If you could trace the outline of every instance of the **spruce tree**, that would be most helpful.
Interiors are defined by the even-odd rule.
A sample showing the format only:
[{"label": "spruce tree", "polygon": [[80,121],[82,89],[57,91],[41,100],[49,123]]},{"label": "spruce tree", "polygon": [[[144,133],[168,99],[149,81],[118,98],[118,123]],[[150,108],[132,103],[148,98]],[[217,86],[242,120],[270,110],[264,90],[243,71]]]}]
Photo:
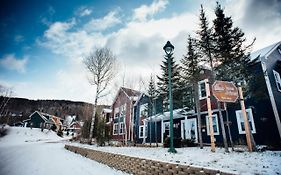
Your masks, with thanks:
[{"label": "spruce tree", "polygon": [[[172,53],[171,58],[171,75],[172,87],[173,99],[173,103],[174,109],[176,109],[182,107],[182,84],[180,75],[179,71],[180,69],[179,65],[175,63],[174,58]],[[163,101],[163,107],[165,111],[168,111],[169,100],[168,95],[169,90],[168,74],[168,58],[165,54],[164,59],[165,60],[161,62],[164,64],[160,65],[161,67],[162,72],[161,76],[157,76],[158,80],[159,80],[157,83],[158,88],[157,90],[159,95],[162,97]]]},{"label": "spruce tree", "polygon": [[154,79],[152,75],[151,74],[150,79],[147,92],[149,99],[149,113],[150,115],[154,115],[155,111],[154,112],[155,108],[154,110],[155,106],[154,106],[156,95],[157,97],[157,93]]},{"label": "spruce tree", "polygon": [[[155,82],[153,77],[151,74],[148,88],[147,94],[148,93],[149,100],[148,107],[149,111],[149,115],[151,116],[155,115],[156,109],[154,108],[156,108],[155,104],[156,92]],[[149,137],[150,143],[151,146],[152,139],[151,141],[152,135],[151,137],[152,131],[152,118],[150,117],[149,127],[150,133],[149,131],[150,135]],[[157,134],[156,132],[155,134]]]},{"label": "spruce tree", "polygon": [[249,81],[251,77],[248,70],[249,56],[249,49],[253,44],[253,43],[248,46],[243,46],[246,40],[242,31],[242,30],[237,27],[233,27],[233,22],[231,17],[227,17],[224,13],[224,11],[218,1],[216,6],[215,13],[216,17],[213,22],[214,32],[213,34],[214,38],[214,52],[215,56],[218,60],[218,63],[215,68],[217,74],[216,78],[221,80],[228,81],[232,81],[236,83],[244,81]]},{"label": "spruce tree", "polygon": [[219,64],[216,66],[217,78],[222,80],[231,81],[237,82],[246,81],[250,78],[247,67],[249,60],[249,49],[253,43],[248,46],[244,46],[246,39],[242,30],[237,27],[233,27],[233,22],[231,17],[227,17],[224,13],[224,11],[218,2],[216,7],[215,12],[216,17],[213,22],[214,28],[214,34],[213,32],[215,46],[214,50],[215,56],[218,60]]},{"label": "spruce tree", "polygon": [[214,63],[215,61],[213,56],[214,46],[214,39],[212,33],[212,28],[209,28],[209,23],[205,14],[205,12],[202,5],[201,6],[199,20],[200,20],[199,29],[196,33],[198,37],[197,42],[197,47],[200,49],[201,55],[202,56],[206,58],[203,60],[209,62],[209,65],[212,71],[213,71]]},{"label": "spruce tree", "polygon": [[188,40],[187,49],[187,53],[181,60],[182,65],[182,69],[183,77],[185,84],[190,84],[190,85],[194,91],[192,94],[193,97],[195,102],[197,115],[198,123],[199,138],[200,148],[203,148],[201,124],[200,104],[198,92],[198,82],[200,77],[200,73],[201,67],[200,69],[199,62],[201,61],[198,53],[196,50],[196,46],[193,44],[195,44],[194,39],[192,39],[189,35]]}]

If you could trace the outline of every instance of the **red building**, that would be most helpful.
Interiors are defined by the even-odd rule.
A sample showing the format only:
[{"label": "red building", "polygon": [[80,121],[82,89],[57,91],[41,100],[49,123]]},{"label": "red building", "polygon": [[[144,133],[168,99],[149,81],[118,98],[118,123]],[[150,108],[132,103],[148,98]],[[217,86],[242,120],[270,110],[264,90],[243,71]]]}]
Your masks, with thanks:
[{"label": "red building", "polygon": [[118,92],[113,102],[112,107],[112,118],[111,122],[112,126],[112,140],[115,141],[124,142],[122,143],[126,144],[128,140],[133,142],[133,134],[134,136],[133,129],[133,106],[135,102],[138,98],[141,93],[137,91],[130,89],[122,87],[121,87]]}]

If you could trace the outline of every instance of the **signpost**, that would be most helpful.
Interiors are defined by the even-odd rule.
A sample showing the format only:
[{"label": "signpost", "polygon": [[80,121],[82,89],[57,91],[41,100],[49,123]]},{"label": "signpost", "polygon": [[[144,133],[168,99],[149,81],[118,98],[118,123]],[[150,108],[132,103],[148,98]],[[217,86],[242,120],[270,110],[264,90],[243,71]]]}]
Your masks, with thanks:
[{"label": "signpost", "polygon": [[[233,103],[237,101],[238,97],[238,90],[236,86],[231,82],[221,81],[215,81],[213,85],[212,86],[212,92],[216,99],[220,102],[226,102]],[[243,88],[239,87],[239,95],[242,113],[243,115],[245,125],[246,139],[249,151],[252,152],[252,146],[250,133],[251,131],[250,130],[248,118],[246,112],[243,95],[242,89]]]},{"label": "signpost", "polygon": [[213,85],[212,86],[212,92],[216,99],[221,102],[226,102],[235,103],[238,98],[238,90],[236,86],[231,82],[221,81],[215,81]]}]

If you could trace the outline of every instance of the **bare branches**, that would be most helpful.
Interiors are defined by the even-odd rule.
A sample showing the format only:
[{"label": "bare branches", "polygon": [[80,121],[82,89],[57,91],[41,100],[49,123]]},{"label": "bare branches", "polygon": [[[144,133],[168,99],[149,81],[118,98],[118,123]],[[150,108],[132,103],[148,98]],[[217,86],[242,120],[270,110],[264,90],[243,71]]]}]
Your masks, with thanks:
[{"label": "bare branches", "polygon": [[116,58],[110,50],[106,48],[100,48],[102,49],[97,49],[84,59],[84,63],[87,69],[90,73],[90,77],[89,80],[90,84],[98,86],[97,87],[97,95],[96,93],[97,98],[101,97],[101,93],[105,90],[109,83],[113,78],[115,73],[116,73]]},{"label": "bare branches", "polygon": [[0,117],[4,114],[6,105],[7,105],[13,93],[12,89],[10,88],[8,88],[2,85],[0,85],[0,97],[2,97],[3,101],[1,101],[0,108]]},{"label": "bare branches", "polygon": [[91,84],[96,86],[96,94],[94,104],[93,114],[91,123],[89,139],[89,140],[90,145],[93,137],[93,132],[96,127],[94,126],[96,118],[96,108],[98,103],[98,99],[103,97],[107,94],[102,94],[105,90],[110,82],[113,78],[116,72],[116,59],[112,52],[109,49],[105,48],[100,48],[102,49],[97,49],[87,57],[84,59],[84,63],[87,69],[90,73],[90,76],[89,81]]}]

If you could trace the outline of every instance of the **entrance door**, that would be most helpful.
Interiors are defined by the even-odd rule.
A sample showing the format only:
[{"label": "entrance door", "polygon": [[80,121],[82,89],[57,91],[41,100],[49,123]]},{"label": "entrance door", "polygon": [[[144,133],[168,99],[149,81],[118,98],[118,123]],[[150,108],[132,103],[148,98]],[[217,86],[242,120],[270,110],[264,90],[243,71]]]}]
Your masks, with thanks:
[{"label": "entrance door", "polygon": [[181,135],[182,139],[191,139],[195,141],[196,143],[198,142],[197,127],[197,123],[196,118],[191,118],[193,119],[187,119],[185,123],[185,120],[182,120],[181,123]]}]

